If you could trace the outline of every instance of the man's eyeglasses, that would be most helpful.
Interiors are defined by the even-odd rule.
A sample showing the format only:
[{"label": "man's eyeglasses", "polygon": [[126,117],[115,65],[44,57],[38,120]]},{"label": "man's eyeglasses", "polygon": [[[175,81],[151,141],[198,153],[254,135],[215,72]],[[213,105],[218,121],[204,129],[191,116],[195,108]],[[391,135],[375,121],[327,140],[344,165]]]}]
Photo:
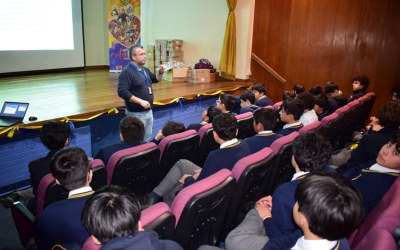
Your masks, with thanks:
[{"label": "man's eyeglasses", "polygon": [[135,54],[135,56],[143,56],[147,54],[145,53],[141,53],[139,54]]}]

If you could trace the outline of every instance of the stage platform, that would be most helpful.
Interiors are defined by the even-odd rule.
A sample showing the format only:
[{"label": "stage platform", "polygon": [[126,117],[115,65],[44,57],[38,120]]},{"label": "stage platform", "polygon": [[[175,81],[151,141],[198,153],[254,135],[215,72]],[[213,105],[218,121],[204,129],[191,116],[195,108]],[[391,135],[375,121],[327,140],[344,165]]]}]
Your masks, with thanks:
[{"label": "stage platform", "polygon": [[[79,70],[71,72],[39,74],[8,77],[0,78],[0,102],[2,105],[5,101],[26,102],[30,104],[26,115],[24,121],[16,126],[8,128],[0,127],[0,137],[7,135],[10,137],[17,128],[36,129],[40,128],[43,123],[49,120],[59,120],[66,119],[74,121],[82,121],[92,119],[107,112],[111,113],[115,113],[117,108],[124,108],[124,101],[117,95],[118,73],[112,73],[104,69],[98,70]],[[252,82],[216,81],[218,82],[195,84],[185,82],[173,83],[165,81],[161,81],[160,83],[153,85],[155,99],[154,106],[166,105],[180,101],[191,100],[198,98],[207,96],[218,95],[222,92],[229,93],[236,95],[241,93],[252,84]],[[31,122],[27,119],[32,116],[38,117],[35,122]]]}]

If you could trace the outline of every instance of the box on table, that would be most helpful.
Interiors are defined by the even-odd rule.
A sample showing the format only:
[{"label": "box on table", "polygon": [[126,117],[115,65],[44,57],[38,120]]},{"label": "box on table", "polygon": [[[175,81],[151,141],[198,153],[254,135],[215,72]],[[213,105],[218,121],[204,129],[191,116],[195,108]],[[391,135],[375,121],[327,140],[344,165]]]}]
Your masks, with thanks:
[{"label": "box on table", "polygon": [[175,46],[171,47],[167,47],[167,51],[176,51],[177,52],[182,51],[182,47],[178,46]]},{"label": "box on table", "polygon": [[167,55],[170,57],[180,57],[184,58],[183,57],[184,52],[182,51],[167,51]]},{"label": "box on table", "polygon": [[151,44],[150,44],[146,46],[146,53],[154,53],[155,51],[155,45]]},{"label": "box on table", "polygon": [[216,72],[214,73],[210,73],[210,82],[215,82],[216,81],[218,77],[218,73]]},{"label": "box on table", "polygon": [[183,40],[173,39],[171,40],[167,40],[167,45],[168,47],[172,47],[179,46],[179,47],[183,45]]},{"label": "box on table", "polygon": [[210,78],[210,70],[208,69],[194,69],[189,72],[189,76],[192,78]]},{"label": "box on table", "polygon": [[210,83],[210,77],[204,77],[206,78],[198,77],[196,78],[189,78],[188,82],[193,83]]},{"label": "box on table", "polygon": [[163,77],[164,80],[174,82],[183,82],[187,80],[187,74],[188,68],[173,68],[169,70],[164,72]]}]

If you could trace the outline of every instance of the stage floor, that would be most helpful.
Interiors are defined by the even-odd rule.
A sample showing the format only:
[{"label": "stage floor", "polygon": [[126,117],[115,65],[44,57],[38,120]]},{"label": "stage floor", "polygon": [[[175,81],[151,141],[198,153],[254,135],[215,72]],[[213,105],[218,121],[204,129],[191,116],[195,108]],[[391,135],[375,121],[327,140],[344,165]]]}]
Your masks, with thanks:
[{"label": "stage floor", "polygon": [[[18,124],[22,127],[27,126],[40,125],[45,121],[56,119],[61,119],[65,117],[72,118],[88,118],[99,113],[115,108],[124,108],[124,101],[117,95],[118,73],[112,73],[104,69],[99,70],[81,70],[63,73],[56,73],[10,77],[0,78],[0,102],[2,105],[5,101],[26,102],[30,104],[26,115],[23,124]],[[165,81],[161,81],[160,83],[153,85],[156,105],[165,105],[176,101],[176,98],[182,98],[191,100],[199,96],[218,95],[221,91],[236,94],[240,93],[252,84],[248,82],[219,81],[210,83],[194,84],[185,82],[173,83]],[[31,116],[37,117],[37,121],[31,122],[27,119]],[[0,131],[4,129],[0,127]]]}]

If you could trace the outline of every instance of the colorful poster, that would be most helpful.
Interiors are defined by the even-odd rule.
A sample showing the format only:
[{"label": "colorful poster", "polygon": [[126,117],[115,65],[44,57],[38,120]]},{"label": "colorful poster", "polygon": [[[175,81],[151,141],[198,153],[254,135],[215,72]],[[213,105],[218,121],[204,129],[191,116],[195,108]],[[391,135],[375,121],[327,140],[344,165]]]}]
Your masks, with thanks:
[{"label": "colorful poster", "polygon": [[113,72],[120,72],[129,62],[129,57],[128,55],[129,47],[136,44],[140,44],[141,31],[140,10],[140,0],[108,0],[108,23],[109,45],[110,71]]}]

